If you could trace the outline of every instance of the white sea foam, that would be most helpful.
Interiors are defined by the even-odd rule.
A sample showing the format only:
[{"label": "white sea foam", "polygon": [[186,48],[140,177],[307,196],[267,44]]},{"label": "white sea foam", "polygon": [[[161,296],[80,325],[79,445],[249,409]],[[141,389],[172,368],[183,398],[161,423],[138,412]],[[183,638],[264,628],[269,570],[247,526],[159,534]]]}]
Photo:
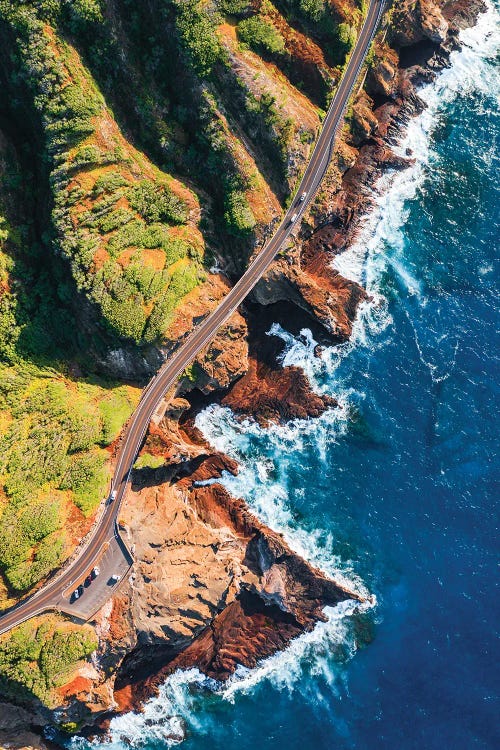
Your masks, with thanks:
[{"label": "white sea foam", "polygon": [[164,684],[160,686],[159,695],[146,702],[141,712],[131,712],[113,719],[110,724],[109,739],[104,745],[107,750],[123,749],[124,743],[131,748],[140,748],[155,741],[162,741],[166,747],[172,747],[182,742],[185,736],[185,725],[187,718],[192,727],[195,719],[191,715],[191,710],[193,698],[191,692],[192,686],[203,687],[209,690],[217,684],[209,680],[196,669],[191,669],[184,671],[179,670],[167,678]]},{"label": "white sea foam", "polygon": [[[196,669],[175,672],[160,686],[158,695],[145,702],[142,712],[132,712],[111,720],[108,740],[104,743],[93,742],[93,750],[122,750],[124,744],[136,750],[155,742],[160,742],[166,747],[172,747],[181,743],[185,737],[186,728],[202,733],[207,727],[204,713],[203,696],[210,692],[215,700],[234,702],[238,695],[252,692],[257,685],[267,682],[277,689],[286,689],[291,692],[307,683],[303,678],[307,675],[322,677],[328,687],[329,695],[335,694],[343,685],[342,671],[333,667],[332,658],[334,654],[338,664],[343,663],[353,656],[357,648],[352,618],[372,606],[372,602],[344,601],[333,607],[325,608],[326,621],[318,623],[312,631],[303,634],[291,642],[287,649],[263,660],[253,670],[240,666],[226,683],[219,683],[206,677]],[[73,742],[74,750],[81,750],[89,745],[77,740]],[[316,692],[315,698],[322,697]]]},{"label": "white sea foam", "polygon": [[[404,238],[402,230],[408,214],[410,200],[414,198],[423,183],[435,157],[432,146],[431,135],[438,121],[439,112],[458,96],[463,97],[472,91],[490,95],[499,92],[498,72],[491,63],[498,53],[500,33],[500,14],[493,3],[489,3],[487,12],[481,15],[476,26],[461,33],[462,49],[451,54],[451,66],[440,73],[434,82],[420,89],[419,95],[428,106],[420,116],[411,120],[404,138],[394,150],[403,156],[409,148],[416,164],[407,170],[385,174],[380,178],[375,189],[375,205],[367,219],[357,240],[349,249],[335,258],[333,265],[345,277],[362,283],[370,293],[378,293],[381,275],[388,262],[392,267],[409,293],[422,298],[421,284],[406,268],[397,250],[403,250]],[[391,246],[391,254],[386,254],[387,244]]]},{"label": "white sea foam", "polygon": [[357,649],[352,626],[352,616],[366,610],[372,603],[360,604],[354,601],[344,601],[333,607],[325,608],[326,622],[318,623],[312,631],[301,635],[292,642],[287,649],[261,661],[254,669],[239,668],[236,672],[221,689],[221,695],[232,702],[238,694],[250,692],[265,679],[278,689],[295,690],[305,673],[322,676],[331,688],[339,677],[339,671],[332,668],[332,655],[336,653],[338,661],[344,661],[352,657]]},{"label": "white sea foam", "polygon": [[333,552],[334,542],[332,533],[319,529],[306,529],[296,523],[290,501],[289,476],[297,457],[311,449],[324,458],[328,445],[345,432],[347,419],[345,406],[327,411],[318,420],[296,420],[284,426],[273,426],[272,430],[262,428],[252,420],[238,420],[229,408],[212,405],[198,415],[196,423],[215,448],[237,459],[241,468],[236,476],[225,472],[220,480],[232,495],[244,497],[255,515],[271,528],[281,533],[292,549],[336,580],[355,589],[364,596],[369,595],[362,582],[355,575],[349,561],[343,561]]},{"label": "white sea foam", "polygon": [[[417,164],[408,170],[381,178],[376,205],[357,241],[350,249],[335,259],[335,267],[345,276],[362,282],[378,304],[361,306],[351,341],[337,347],[328,348],[321,359],[314,357],[315,342],[310,331],[305,330],[296,338],[277,325],[272,331],[286,342],[283,365],[295,364],[304,368],[316,389],[332,388],[332,377],[353,346],[376,346],[376,334],[390,323],[387,309],[379,295],[381,273],[390,262],[406,288],[421,304],[426,304],[420,282],[408,272],[397,252],[403,245],[402,228],[406,218],[405,206],[421,186],[434,156],[429,141],[437,113],[456,96],[472,90],[488,93],[499,89],[496,74],[487,63],[497,52],[499,13],[491,4],[475,28],[462,32],[463,50],[452,54],[452,66],[419,93],[429,106],[422,115],[411,122],[399,152],[411,148]],[[287,483],[288,468],[298,455],[311,448],[323,456],[329,442],[337,440],[345,433],[348,417],[349,391],[342,394],[340,409],[327,412],[318,421],[297,420],[286,426],[264,430],[250,420],[238,421],[228,409],[212,405],[198,416],[197,423],[214,447],[238,458],[242,467],[237,478],[226,474],[222,479],[232,494],[244,496],[256,514],[272,528],[282,532],[291,547],[329,574],[341,579],[344,575],[365,594],[362,582],[357,580],[347,564],[332,554],[332,538],[328,532],[305,530],[296,523],[290,501]],[[224,700],[235,701],[239,694],[251,692],[266,680],[279,689],[294,689],[305,684],[304,674],[320,674],[328,683],[330,693],[335,693],[339,672],[332,665],[332,652],[345,661],[355,652],[355,642],[351,627],[354,610],[360,606],[351,601],[324,610],[328,620],[293,641],[286,650],[262,661],[254,670],[239,669],[224,687],[208,680],[196,669],[175,673],[162,685],[158,696],[146,703],[143,714],[131,713],[111,721],[109,750],[122,750],[126,744],[136,749],[157,739],[169,747],[182,742],[185,726],[201,733],[204,717],[203,704],[193,687],[207,689]],[[393,251],[389,260],[385,251],[389,244]]]},{"label": "white sea foam", "polygon": [[[385,299],[379,296],[370,301],[361,303],[354,321],[351,336],[346,342],[322,348],[321,356],[315,356],[315,350],[318,344],[309,329],[302,329],[296,337],[277,324],[273,324],[268,333],[281,338],[286,345],[279,359],[283,366],[297,366],[304,370],[314,390],[321,394],[332,391],[332,385],[336,392],[336,396],[341,406],[346,407],[349,401],[349,391],[336,389],[335,374],[337,369],[353,350],[361,347],[372,350],[378,347],[377,337],[392,321]],[[344,416],[349,412],[344,407]]]}]

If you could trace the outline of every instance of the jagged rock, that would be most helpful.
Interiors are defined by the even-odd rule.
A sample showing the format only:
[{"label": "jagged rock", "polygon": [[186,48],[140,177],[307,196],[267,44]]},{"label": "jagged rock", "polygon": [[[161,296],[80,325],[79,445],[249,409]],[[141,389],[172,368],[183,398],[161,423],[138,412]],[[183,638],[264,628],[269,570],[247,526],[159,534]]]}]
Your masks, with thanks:
[{"label": "jagged rock", "polygon": [[281,260],[275,262],[254,289],[253,298],[260,304],[266,305],[285,300],[291,301],[318,321],[330,335],[338,340],[345,340],[350,334],[358,303],[367,296],[364,290],[356,283],[345,279],[331,268],[332,255],[330,251],[334,246],[334,237],[325,242],[324,250],[313,258],[312,243],[317,242],[320,232],[316,232],[304,246],[302,257],[291,264]]},{"label": "jagged rock", "polygon": [[369,93],[377,94],[392,98],[397,93],[398,75],[398,64],[399,60],[397,52],[386,44],[376,46],[375,61],[370,69],[367,80],[367,88]]},{"label": "jagged rock", "polygon": [[378,121],[372,110],[373,104],[365,93],[358,96],[352,108],[352,138],[354,145],[358,145],[368,140],[378,129]]},{"label": "jagged rock", "polygon": [[300,368],[294,367],[278,368],[274,369],[252,357],[249,362],[249,370],[231,389],[228,395],[223,398],[222,403],[238,414],[252,415],[260,424],[267,426],[270,421],[285,421],[296,418],[317,417],[327,409],[336,406],[336,400],[326,395],[320,396],[312,391],[306,376]]},{"label": "jagged rock", "polygon": [[[132,693],[127,693],[128,707],[138,704],[154,691],[167,675],[176,669],[196,666],[210,676],[223,680],[230,676],[238,664],[254,666],[258,660],[285,646],[290,639],[313,626],[322,616],[322,606],[358,596],[313,568],[289,548],[280,535],[270,530],[250,513],[242,500],[235,499],[219,484],[197,487],[191,483],[197,472],[183,482],[183,490],[187,492],[181,511],[172,491],[168,492],[168,503],[162,503],[162,513],[167,513],[172,522],[166,526],[167,535],[176,539],[176,544],[162,544],[168,556],[156,560],[154,576],[151,563],[142,559],[139,568],[144,578],[145,565],[149,565],[146,591],[137,580],[132,598],[135,603],[132,608],[135,627],[142,625],[134,658],[117,678],[118,700],[123,705],[120,695],[126,688],[141,661],[145,644],[149,649],[168,638],[168,649],[161,652],[164,665],[152,676],[133,684]],[[145,595],[150,597],[147,612],[138,606]],[[161,585],[163,589],[162,596],[156,595]],[[216,576],[222,565],[222,577]]]},{"label": "jagged rock", "polygon": [[427,0],[420,0],[417,4],[420,14],[421,27],[423,34],[435,43],[439,44],[446,40],[448,29],[448,24],[443,16],[439,7],[434,3]]},{"label": "jagged rock", "polygon": [[47,750],[47,746],[43,741],[40,735],[32,730],[35,726],[41,730],[46,722],[47,717],[36,711],[28,711],[20,707],[14,706],[8,703],[0,702],[0,748],[7,750]]},{"label": "jagged rock", "polygon": [[487,6],[484,0],[448,0],[444,5],[442,9],[443,15],[449,23],[449,29],[458,30],[468,28],[474,26],[480,13],[486,12]]}]

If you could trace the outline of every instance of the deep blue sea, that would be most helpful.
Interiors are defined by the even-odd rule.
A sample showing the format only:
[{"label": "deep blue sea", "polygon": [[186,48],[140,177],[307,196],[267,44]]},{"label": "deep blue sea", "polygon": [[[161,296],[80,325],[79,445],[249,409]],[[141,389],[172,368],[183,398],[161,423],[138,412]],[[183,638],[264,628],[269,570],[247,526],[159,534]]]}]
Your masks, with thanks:
[{"label": "deep blue sea", "polygon": [[213,444],[238,458],[242,467],[239,477],[223,479],[231,491],[246,498],[259,517],[284,534],[291,545],[330,574],[345,578],[376,597],[365,615],[373,627],[373,642],[356,649],[351,604],[327,610],[329,620],[253,671],[242,670],[223,690],[204,682],[196,670],[172,676],[142,714],[114,719],[112,747],[158,749],[180,742],[183,750],[256,750],[467,750],[500,748],[496,634],[499,617],[495,551],[497,518],[498,304],[496,293],[499,230],[498,137],[500,126],[495,60],[499,38],[497,13],[492,9],[474,30],[463,33],[464,51],[453,54],[453,66],[422,92],[429,109],[411,125],[402,149],[411,148],[417,164],[410,170],[383,178],[385,189],[356,246],[337,260],[338,269],[365,284],[375,299],[360,311],[351,342],[313,358],[314,341],[308,330],[295,337],[276,325],[271,331],[285,341],[284,363],[303,366],[316,389],[336,395],[343,406],[321,418],[267,431],[249,422],[239,423],[227,409],[212,405],[197,420]]}]

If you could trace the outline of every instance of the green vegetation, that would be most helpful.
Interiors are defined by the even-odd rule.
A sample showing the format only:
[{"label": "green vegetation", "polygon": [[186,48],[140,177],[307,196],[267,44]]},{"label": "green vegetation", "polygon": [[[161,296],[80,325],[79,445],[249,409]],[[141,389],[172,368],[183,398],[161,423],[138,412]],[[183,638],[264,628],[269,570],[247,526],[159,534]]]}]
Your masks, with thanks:
[{"label": "green vegetation", "polygon": [[[48,18],[77,30],[103,22],[99,3],[81,1],[71,5],[45,2],[37,3],[37,8],[23,4],[0,2],[0,18],[9,24],[16,37],[17,47],[12,82],[22,79],[30,91],[44,131],[52,169],[50,178],[54,207],[52,215],[57,249],[70,263],[72,275],[78,290],[97,305],[110,333],[137,343],[152,342],[162,337],[171,318],[171,313],[183,298],[171,299],[174,291],[190,288],[197,275],[203,243],[199,233],[192,227],[193,240],[180,242],[169,233],[169,228],[188,223],[189,211],[184,196],[195,202],[194,196],[157,169],[124,140],[105,104],[103,97],[73,48],[63,41],[57,27],[53,30],[41,20]],[[207,20],[199,2],[178,4],[178,21],[184,30],[187,44],[195,44],[198,63],[208,65],[204,43]],[[160,310],[165,310],[164,295],[174,275],[168,268],[181,257],[188,261],[184,267],[187,279],[185,284],[174,284],[169,293],[168,316],[160,316]],[[162,267],[149,268],[143,250],[165,249],[165,261]],[[118,256],[118,250],[136,255],[132,268]],[[164,285],[152,277],[155,271],[159,272]],[[81,24],[74,27],[75,17]]]},{"label": "green vegetation", "polygon": [[246,15],[252,12],[253,8],[251,0],[219,0],[219,6],[221,11],[226,14],[233,16],[241,16]]},{"label": "green vegetation", "polygon": [[131,389],[121,386],[108,392],[98,385],[84,382],[73,383],[54,372],[44,371],[19,360],[15,366],[0,363],[0,482],[5,494],[6,504],[0,504],[0,569],[9,585],[14,591],[23,591],[30,588],[57,566],[66,552],[69,541],[64,530],[65,519],[73,503],[86,516],[93,512],[106,493],[109,477],[106,464],[107,454],[100,446],[107,445],[114,439],[133,409],[134,401],[129,394]]},{"label": "green vegetation", "polygon": [[61,490],[73,490],[73,501],[85,515],[89,515],[106,493],[109,480],[109,472],[106,465],[107,454],[103,451],[95,450],[91,452],[78,454],[72,457],[59,485]]},{"label": "green vegetation", "polygon": [[266,52],[273,54],[279,54],[284,52],[285,48],[285,42],[281,34],[268,22],[259,16],[253,16],[249,18],[241,21],[238,25],[237,30],[239,39],[253,49]]},{"label": "green vegetation", "polygon": [[145,468],[156,469],[165,464],[165,458],[161,456],[155,456],[149,453],[144,453],[139,456],[134,465],[134,469],[140,469]]},{"label": "green vegetation", "polygon": [[299,0],[298,9],[303,16],[311,21],[316,22],[320,20],[325,14],[326,11],[325,0]]},{"label": "green vegetation", "polygon": [[[116,439],[134,404],[128,390],[83,380],[79,346],[87,334],[76,325],[71,310],[92,302],[91,335],[109,342],[117,336],[139,346],[161,342],[182,300],[203,280],[204,239],[192,221],[202,212],[206,233],[243,261],[253,233],[272,213],[258,192],[265,182],[258,171],[271,165],[276,186],[286,181],[296,130],[279,93],[256,94],[231,65],[222,45],[222,13],[236,17],[239,40],[264,56],[272,54],[286,75],[292,60],[278,27],[276,9],[330,52],[329,63],[342,65],[355,40],[357,16],[340,18],[333,4],[317,0],[282,0],[254,6],[247,0],[156,0],[147,4],[116,0],[110,14],[101,0],[0,0],[0,40],[9,51],[1,76],[7,82],[4,110],[21,120],[25,113],[40,177],[29,189],[46,188],[38,203],[53,207],[51,216],[36,216],[36,232],[30,221],[13,222],[8,212],[0,211],[0,240],[7,249],[0,253],[0,415],[0,567],[10,592],[29,589],[64,557],[72,543],[63,530],[66,520],[91,514],[105,491],[107,476],[105,447]],[[124,138],[106,101],[120,114],[112,95],[116,83],[120,92],[123,123],[149,155],[140,152]],[[174,170],[208,197],[202,211],[193,192],[171,175]],[[256,148],[245,161],[246,137]],[[126,96],[127,81],[131,82],[133,108]],[[37,508],[32,523],[26,508]],[[52,251],[61,260],[49,266]],[[153,141],[157,167],[150,159]]]},{"label": "green vegetation", "polygon": [[215,64],[224,60],[223,52],[216,34],[214,21],[208,14],[201,0],[171,0],[176,12],[175,24],[181,41],[184,54],[187,63],[198,76],[205,78],[210,75]]},{"label": "green vegetation", "polygon": [[193,384],[196,383],[200,374],[200,367],[196,361],[186,367],[181,377],[186,379],[189,383]]},{"label": "green vegetation", "polygon": [[97,636],[90,627],[78,628],[68,624],[58,623],[52,618],[40,624],[32,621],[18,627],[0,639],[0,691],[3,696],[17,701],[30,700],[34,695],[49,706],[55,708],[59,703],[54,691],[66,683],[82,661],[88,659],[97,647]]},{"label": "green vegetation", "polygon": [[165,186],[158,186],[148,180],[143,180],[132,188],[129,197],[130,204],[144,219],[148,224],[162,221],[169,222],[173,224],[182,224],[186,222],[188,215],[185,204],[181,201]]},{"label": "green vegetation", "polygon": [[98,406],[101,420],[102,438],[102,445],[108,445],[118,438],[133,409],[130,397],[130,389],[124,386],[114,388],[100,400]]},{"label": "green vegetation", "polygon": [[[345,64],[346,58],[356,40],[356,28],[366,11],[364,0],[353,3],[348,23],[344,10],[341,17],[336,9],[335,5],[325,0],[274,0],[289,20],[299,20],[308,34],[314,37],[317,42],[325,51],[330,64],[341,67]],[[359,4],[359,9],[355,4]]]},{"label": "green vegetation", "polygon": [[93,512],[106,492],[108,482],[107,455],[103,448],[115,439],[133,409],[137,396],[132,388],[99,381],[75,380],[68,376],[65,359],[78,356],[74,338],[74,322],[57,295],[66,296],[66,287],[50,276],[48,267],[38,270],[38,261],[48,250],[33,243],[31,230],[23,215],[30,193],[29,175],[25,180],[14,150],[7,141],[0,140],[0,572],[8,588],[0,587],[0,606],[4,606],[7,595],[29,590],[56,567],[71,549],[72,539],[68,532],[68,519],[73,518],[75,534],[86,516]]},{"label": "green vegetation", "polygon": [[276,105],[276,99],[272,94],[264,93],[258,98],[251,93],[242,90],[239,95],[244,95],[244,106],[249,120],[261,135],[262,146],[272,162],[278,166],[282,177],[286,178],[288,162],[288,151],[294,131],[294,124],[291,118],[285,118]]},{"label": "green vegetation", "polygon": [[244,193],[238,190],[234,190],[226,194],[224,218],[229,231],[237,235],[244,235],[249,232],[254,228],[256,223],[255,218]]},{"label": "green vegetation", "polygon": [[355,45],[357,38],[357,34],[356,29],[352,26],[346,23],[341,23],[338,27],[338,36],[339,42],[342,46],[343,50],[346,55],[349,54],[352,49]]}]

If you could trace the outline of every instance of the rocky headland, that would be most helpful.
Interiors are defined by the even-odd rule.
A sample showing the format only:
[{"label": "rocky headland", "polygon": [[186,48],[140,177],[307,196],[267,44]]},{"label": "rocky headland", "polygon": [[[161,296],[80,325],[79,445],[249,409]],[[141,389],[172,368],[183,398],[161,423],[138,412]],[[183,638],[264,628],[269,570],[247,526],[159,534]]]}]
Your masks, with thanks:
[{"label": "rocky headland", "polygon": [[[403,169],[411,163],[411,153],[403,159],[392,151],[410,118],[423,110],[417,89],[449,64],[450,51],[457,49],[459,29],[473,24],[485,7],[482,0],[402,0],[391,7],[388,26],[377,36],[369,67],[348,114],[348,120],[322,188],[308,214],[299,238],[284,249],[255,289],[244,311],[236,312],[158,410],[141,453],[155,460],[137,469],[120,515],[120,528],[135,557],[133,573],[95,619],[100,645],[91,664],[85,664],[60,691],[57,721],[71,722],[81,731],[105,731],[111,715],[140,706],[172,671],[195,666],[216,680],[226,680],[240,664],[251,667],[323,618],[323,607],[348,599],[363,600],[361,593],[329,578],[291,550],[280,534],[263,525],[248,509],[242,499],[232,497],[217,480],[224,471],[236,473],[239,466],[230,458],[213,450],[194,425],[197,411],[216,400],[243,417],[256,419],[263,427],[297,418],[313,418],[336,406],[335,399],[314,393],[301,369],[281,366],[277,358],[283,342],[266,335],[272,321],[280,321],[295,333],[305,326],[312,328],[316,339],[325,344],[348,340],[359,304],[368,298],[364,289],[332,269],[332,259],[352,242],[372,202],[376,181],[386,169]],[[232,268],[210,274],[206,283],[190,292],[171,325],[163,353],[178,345],[196,322],[214,308],[231,284]],[[302,69],[309,72],[310,87],[322,85],[309,54],[317,61],[318,49],[309,44],[298,47]],[[54,714],[35,700],[25,723],[37,728],[54,720]],[[21,747],[13,739],[14,715],[0,715],[0,740],[8,747]],[[126,351],[113,355],[126,361]],[[295,156],[304,163],[306,152]],[[32,735],[24,743],[35,746]]]}]

